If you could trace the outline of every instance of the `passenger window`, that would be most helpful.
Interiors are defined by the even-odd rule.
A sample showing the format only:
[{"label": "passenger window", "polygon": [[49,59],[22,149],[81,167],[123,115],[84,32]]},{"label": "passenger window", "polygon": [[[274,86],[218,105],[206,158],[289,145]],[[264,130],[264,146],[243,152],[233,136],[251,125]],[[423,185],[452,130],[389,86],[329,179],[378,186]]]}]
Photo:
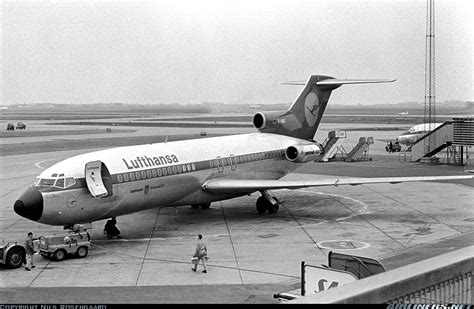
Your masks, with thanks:
[{"label": "passenger window", "polygon": [[142,179],[146,179],[147,175],[146,171],[142,171],[141,174]]},{"label": "passenger window", "polygon": [[137,171],[135,174],[135,178],[138,180],[142,179],[141,178],[141,173]]},{"label": "passenger window", "polygon": [[121,174],[117,174],[117,180],[120,184],[121,183],[123,182],[123,178]]},{"label": "passenger window", "polygon": [[127,182],[129,181],[129,176],[126,172],[125,174],[123,174],[124,181]]},{"label": "passenger window", "polygon": [[164,176],[165,176],[169,173],[167,173],[167,168],[163,168],[162,171]]},{"label": "passenger window", "polygon": [[171,167],[169,167],[167,168],[168,174],[168,175],[172,175],[173,171]]},{"label": "passenger window", "polygon": [[175,174],[177,173],[177,169],[176,166],[173,166],[172,169],[172,173]]},{"label": "passenger window", "polygon": [[160,167],[158,170],[157,168],[157,173],[158,177],[161,177],[163,175],[162,170]]},{"label": "passenger window", "polygon": [[151,172],[153,178],[156,178],[157,176],[157,170],[155,169],[154,168]]},{"label": "passenger window", "polygon": [[184,173],[187,172],[186,166],[184,163],[182,166],[182,169]]},{"label": "passenger window", "polygon": [[147,178],[152,178],[152,174],[151,170],[147,170],[146,173]]},{"label": "passenger window", "polygon": [[130,176],[130,181],[134,181],[135,179],[135,175],[132,171],[129,176]]},{"label": "passenger window", "polygon": [[177,167],[177,171],[178,173],[182,173],[182,169],[181,165],[178,165]]}]

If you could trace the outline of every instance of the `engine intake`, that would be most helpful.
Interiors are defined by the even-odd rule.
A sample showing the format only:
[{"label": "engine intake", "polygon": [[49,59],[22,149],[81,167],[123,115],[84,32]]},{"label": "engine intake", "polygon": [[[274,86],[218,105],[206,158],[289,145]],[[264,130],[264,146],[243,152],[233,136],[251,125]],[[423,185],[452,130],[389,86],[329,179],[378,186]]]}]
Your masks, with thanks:
[{"label": "engine intake", "polygon": [[322,145],[318,144],[309,144],[307,145],[296,145],[288,147],[285,152],[286,159],[290,161],[297,163],[303,163],[316,160],[320,157],[323,151]]},{"label": "engine intake", "polygon": [[275,129],[281,125],[281,124],[286,122],[284,116],[286,113],[286,111],[273,111],[271,112],[265,112],[267,113],[260,112],[256,113],[253,118],[253,124],[258,130],[269,129],[271,128]]}]

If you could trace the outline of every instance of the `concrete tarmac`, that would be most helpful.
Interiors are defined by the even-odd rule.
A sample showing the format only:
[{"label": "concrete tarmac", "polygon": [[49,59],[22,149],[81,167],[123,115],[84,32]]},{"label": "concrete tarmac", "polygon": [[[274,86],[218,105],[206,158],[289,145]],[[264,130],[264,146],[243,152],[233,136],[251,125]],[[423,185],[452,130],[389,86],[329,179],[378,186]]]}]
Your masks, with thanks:
[{"label": "concrete tarmac", "polygon": [[[277,215],[257,214],[254,204],[259,194],[213,203],[208,211],[186,207],[155,209],[119,217],[118,226],[124,238],[108,240],[102,232],[105,221],[94,222],[91,230],[92,246],[87,257],[83,259],[71,258],[58,262],[39,256],[35,257],[36,268],[29,272],[22,269],[8,269],[0,267],[0,303],[242,303],[277,303],[272,294],[299,286],[301,261],[314,265],[326,264],[329,250],[379,259],[390,269],[470,245],[474,234],[473,188],[468,184],[429,182],[310,188],[297,190],[276,190],[271,192],[283,202]],[[36,236],[62,233],[62,227],[52,227],[27,220],[13,213],[13,203],[43,169],[70,156],[91,150],[82,149],[7,156],[1,157],[0,201],[0,223],[1,237],[6,241],[24,241],[27,231],[33,231]],[[345,162],[319,163],[285,176],[289,179],[340,178],[341,165],[346,176],[360,177],[369,176],[387,166],[405,166],[407,171],[415,171],[413,163],[400,163],[394,155],[384,155],[369,162]],[[209,250],[208,273],[192,272],[190,260],[198,233],[203,234]],[[462,169],[439,167],[439,174],[462,173]],[[417,166],[416,174],[437,172],[430,167]],[[394,176],[389,173],[398,169],[385,168],[386,176]]]}]

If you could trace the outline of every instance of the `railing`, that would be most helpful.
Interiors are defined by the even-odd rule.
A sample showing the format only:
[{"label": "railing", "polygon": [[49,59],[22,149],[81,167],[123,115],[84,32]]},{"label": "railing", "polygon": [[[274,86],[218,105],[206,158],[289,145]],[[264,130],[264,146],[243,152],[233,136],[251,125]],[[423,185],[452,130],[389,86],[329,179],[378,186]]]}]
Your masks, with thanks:
[{"label": "railing", "polygon": [[[453,126],[452,122],[446,122],[441,125],[418,140],[412,145],[411,158],[412,161],[417,161],[429,153],[433,152],[434,149],[441,149],[440,146],[447,142],[452,142],[453,138]],[[429,149],[431,151],[427,151],[426,146],[426,140],[428,137],[430,142]]]},{"label": "railing", "polygon": [[410,303],[465,304],[473,302],[472,295],[474,281],[473,278],[474,246],[465,248],[392,270],[372,276],[313,295],[290,301],[290,303]]}]

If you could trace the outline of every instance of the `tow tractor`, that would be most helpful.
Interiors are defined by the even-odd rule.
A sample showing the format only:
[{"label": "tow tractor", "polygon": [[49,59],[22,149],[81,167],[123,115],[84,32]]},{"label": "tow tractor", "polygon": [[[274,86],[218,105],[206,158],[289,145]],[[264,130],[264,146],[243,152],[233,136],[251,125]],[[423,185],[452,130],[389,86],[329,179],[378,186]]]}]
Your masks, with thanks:
[{"label": "tow tractor", "polygon": [[68,231],[66,235],[40,236],[39,239],[39,251],[41,255],[60,261],[64,260],[69,255],[74,255],[79,258],[83,258],[87,256],[90,245],[90,236],[82,225],[74,225],[73,229]]},{"label": "tow tractor", "polygon": [[0,244],[0,264],[4,264],[11,268],[18,268],[22,266],[22,264],[26,262],[26,257],[25,248],[21,245],[16,242],[5,242],[2,238],[2,242]]}]

